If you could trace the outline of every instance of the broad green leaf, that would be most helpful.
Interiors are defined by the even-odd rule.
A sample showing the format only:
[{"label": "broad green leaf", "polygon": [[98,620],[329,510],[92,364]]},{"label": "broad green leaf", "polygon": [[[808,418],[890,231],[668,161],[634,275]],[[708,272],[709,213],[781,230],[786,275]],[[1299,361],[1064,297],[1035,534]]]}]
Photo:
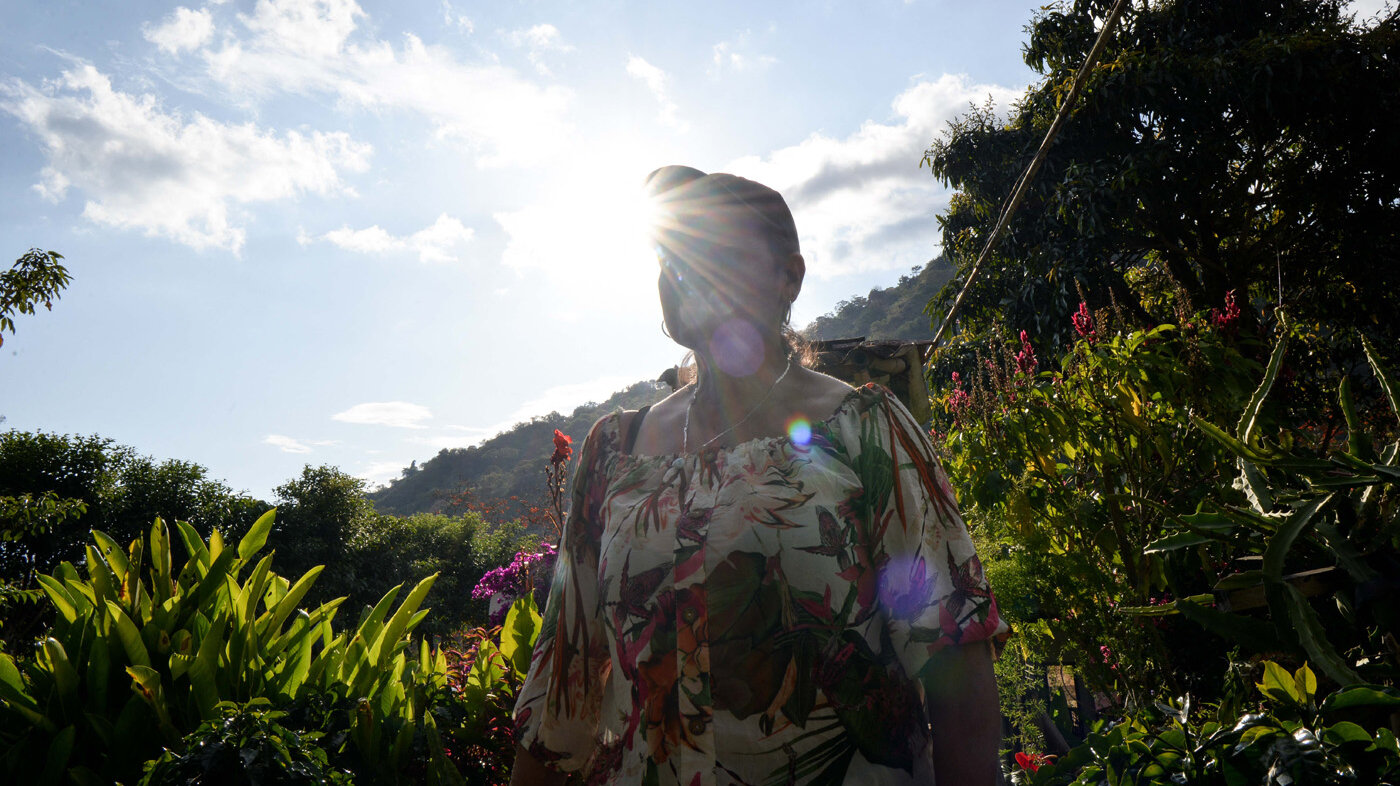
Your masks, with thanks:
[{"label": "broad green leaf", "polygon": [[129,568],[125,553],[116,541],[105,533],[94,529],[90,534],[97,543],[102,555],[115,577],[118,589],[124,586]]},{"label": "broad green leaf", "polygon": [[132,679],[132,689],[135,694],[150,706],[156,715],[159,728],[165,736],[167,744],[177,744],[181,737],[172,724],[160,675],[157,671],[147,666],[134,666],[127,667],[126,672]]},{"label": "broad green leaf", "polygon": [[1287,341],[1286,334],[1280,336],[1273,350],[1263,378],[1243,411],[1236,430],[1237,439],[1247,445],[1253,445],[1259,425],[1258,419],[1262,406],[1278,375],[1286,351]]},{"label": "broad green leaf", "polygon": [[109,600],[106,605],[113,627],[130,663],[136,665],[149,667],[151,663],[146,647],[136,626],[119,605]]},{"label": "broad green leaf", "polygon": [[1334,745],[1362,742],[1367,743],[1372,743],[1372,737],[1360,726],[1350,721],[1342,721],[1323,730],[1322,735],[1323,739]]},{"label": "broad green leaf", "polygon": [[237,550],[240,561],[246,562],[264,546],[275,519],[276,508],[261,515],[240,542]]},{"label": "broad green leaf", "polygon": [[1400,708],[1400,692],[1393,688],[1368,685],[1362,685],[1342,689],[1331,694],[1322,702],[1320,709],[1323,713],[1359,707]]},{"label": "broad green leaf", "polygon": [[79,677],[62,644],[54,637],[47,637],[41,644],[42,660],[52,675],[59,699],[66,705],[72,704],[76,707],[80,682]]},{"label": "broad green leaf", "polygon": [[513,603],[502,626],[500,650],[509,661],[516,672],[523,675],[528,672],[531,654],[535,640],[539,632],[542,620],[535,608],[533,598],[528,594]]},{"label": "broad green leaf", "polygon": [[150,553],[152,564],[151,576],[152,584],[151,591],[156,602],[162,602],[171,596],[172,589],[170,539],[168,530],[164,522],[160,517],[156,517],[150,531]]},{"label": "broad green leaf", "polygon": [[1272,661],[1265,661],[1264,666],[1263,682],[1256,684],[1257,689],[1267,698],[1276,701],[1300,705],[1302,697],[1298,691],[1291,675],[1282,667]]},{"label": "broad green leaf", "polygon": [[1311,702],[1317,691],[1317,681],[1315,675],[1305,662],[1294,674],[1294,680],[1298,691],[1301,695],[1305,704]]},{"label": "broad green leaf", "polygon": [[190,562],[207,568],[210,560],[208,550],[204,542],[192,525],[178,520],[175,523],[189,558]]},{"label": "broad green leaf", "polygon": [[45,765],[42,779],[42,783],[61,783],[68,767],[75,741],[76,729],[75,725],[67,725],[51,740],[45,761]]},{"label": "broad green leaf", "polygon": [[70,593],[63,587],[61,583],[52,577],[44,574],[36,574],[35,578],[65,621],[71,623],[75,621],[77,617],[76,602]]},{"label": "broad green leaf", "polygon": [[228,620],[228,613],[221,613],[215,618],[200,644],[199,651],[194,663],[189,666],[188,673],[196,707],[202,719],[209,720],[216,716],[216,707],[220,699],[216,678],[216,673],[224,646],[224,633],[227,628]]},{"label": "broad green leaf", "polygon": [[293,612],[324,569],[323,565],[318,565],[307,571],[282,597],[273,611],[266,630],[272,635],[277,635],[287,617]]}]

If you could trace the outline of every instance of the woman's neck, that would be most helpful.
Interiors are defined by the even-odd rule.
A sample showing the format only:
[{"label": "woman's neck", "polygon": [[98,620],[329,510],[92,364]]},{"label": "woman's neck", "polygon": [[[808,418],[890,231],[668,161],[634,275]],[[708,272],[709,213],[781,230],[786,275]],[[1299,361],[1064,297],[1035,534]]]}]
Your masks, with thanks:
[{"label": "woman's neck", "polygon": [[764,344],[759,359],[716,357],[712,354],[697,352],[697,375],[693,406],[713,416],[720,428],[744,416],[770,394],[779,379],[789,367],[787,348],[777,338]]}]

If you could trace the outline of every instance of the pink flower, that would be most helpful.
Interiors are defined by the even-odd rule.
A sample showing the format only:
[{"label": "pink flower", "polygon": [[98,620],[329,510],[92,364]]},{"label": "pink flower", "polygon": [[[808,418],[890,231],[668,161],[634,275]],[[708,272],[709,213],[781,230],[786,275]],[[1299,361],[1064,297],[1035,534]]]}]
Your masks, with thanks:
[{"label": "pink flower", "polygon": [[1212,309],[1211,316],[1212,323],[1220,330],[1232,333],[1237,327],[1237,323],[1240,316],[1240,309],[1235,300],[1235,291],[1231,290],[1225,294],[1224,310]]},{"label": "pink flower", "polygon": [[1038,363],[1033,346],[1029,343],[1027,330],[1020,331],[1021,351],[1016,354],[1015,359],[1018,374],[1029,376],[1034,375],[1038,367]]},{"label": "pink flower", "polygon": [[1095,343],[1097,336],[1093,318],[1088,309],[1086,302],[1081,301],[1078,309],[1071,317],[1074,328],[1077,334],[1087,340],[1091,345]]}]

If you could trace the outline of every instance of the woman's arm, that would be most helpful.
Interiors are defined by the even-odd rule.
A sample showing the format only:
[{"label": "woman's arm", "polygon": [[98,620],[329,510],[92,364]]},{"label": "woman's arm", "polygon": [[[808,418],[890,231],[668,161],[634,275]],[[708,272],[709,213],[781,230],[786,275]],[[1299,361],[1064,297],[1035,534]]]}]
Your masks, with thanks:
[{"label": "woman's arm", "polygon": [[993,786],[998,780],[998,756],[1001,738],[1001,722],[990,642],[984,641],[946,647],[934,655],[925,672],[925,686],[932,730],[935,777],[939,786]]},{"label": "woman's arm", "polygon": [[523,748],[517,747],[515,761],[510,782],[511,786],[564,786],[568,777],[564,774],[547,768]]}]

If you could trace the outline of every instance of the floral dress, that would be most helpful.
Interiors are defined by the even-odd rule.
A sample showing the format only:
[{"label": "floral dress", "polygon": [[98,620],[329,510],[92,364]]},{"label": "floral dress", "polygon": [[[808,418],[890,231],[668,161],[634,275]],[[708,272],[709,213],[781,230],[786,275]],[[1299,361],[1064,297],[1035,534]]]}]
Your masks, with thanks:
[{"label": "floral dress", "polygon": [[621,453],[620,414],[607,415],[594,426],[584,444],[542,629],[515,712],[519,743],[550,768],[583,772],[585,783],[714,786],[777,784],[907,784],[932,782],[931,739],[919,673],[939,648],[1001,635],[1006,630],[949,486],[923,430],[888,390],[869,384],[850,393],[831,417],[783,436],[685,455],[645,456]]}]

